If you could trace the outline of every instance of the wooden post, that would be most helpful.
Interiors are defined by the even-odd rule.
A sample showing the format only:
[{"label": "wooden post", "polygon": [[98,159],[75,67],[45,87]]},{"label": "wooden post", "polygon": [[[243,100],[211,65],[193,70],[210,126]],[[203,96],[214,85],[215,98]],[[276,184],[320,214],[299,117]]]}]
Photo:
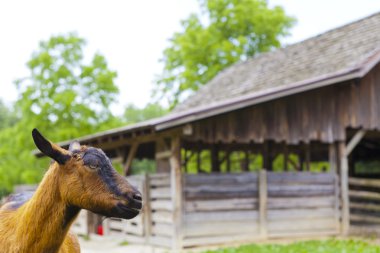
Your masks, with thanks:
[{"label": "wooden post", "polygon": [[170,147],[170,143],[167,143],[167,140],[163,138],[160,138],[156,140],[156,152],[155,156],[156,162],[156,167],[157,173],[164,173],[162,172],[169,173],[170,171],[170,166],[169,159],[171,155]]},{"label": "wooden post", "polygon": [[130,150],[129,150],[127,158],[125,163],[124,166],[123,172],[125,176],[130,175],[131,173],[131,168],[133,160],[135,157],[137,150],[139,144],[137,143],[133,143],[131,146]]},{"label": "wooden post", "polygon": [[201,171],[201,150],[198,146],[197,153],[197,173],[200,173]]},{"label": "wooden post", "polygon": [[214,172],[218,172],[220,171],[219,156],[219,150],[215,143],[211,149],[211,171]]},{"label": "wooden post", "polygon": [[144,207],[143,220],[144,218],[144,226],[145,240],[148,244],[151,236],[152,226],[151,213],[151,209],[150,202],[151,204],[150,197],[150,179],[149,174],[144,174],[144,185],[143,189]]},{"label": "wooden post", "polygon": [[350,217],[349,194],[348,175],[349,171],[348,156],[357,145],[364,136],[366,131],[361,129],[357,131],[353,137],[346,146],[344,142],[339,142],[338,145],[339,160],[340,166],[341,193],[342,205],[342,224],[341,231],[342,235],[348,235],[350,226]]},{"label": "wooden post", "polygon": [[245,150],[244,155],[244,164],[243,171],[249,171],[249,166],[250,160],[249,158],[250,152],[249,150]]},{"label": "wooden post", "polygon": [[271,152],[268,141],[265,141],[263,145],[263,153],[262,151],[263,159],[263,168],[269,171],[273,170],[272,169],[272,159]]},{"label": "wooden post", "polygon": [[180,142],[180,138],[177,136],[171,140],[171,148],[172,154],[170,158],[170,165],[171,187],[171,198],[173,206],[173,231],[172,246],[172,250],[176,252],[180,251],[182,248],[182,181],[181,164],[180,160],[181,156],[180,149],[181,149]]},{"label": "wooden post", "polygon": [[338,148],[340,164],[340,180],[341,190],[342,212],[342,217],[341,234],[344,235],[348,235],[350,222],[349,213],[349,201],[348,180],[348,162],[345,143],[343,142],[339,142],[338,144]]},{"label": "wooden post", "polygon": [[260,237],[263,239],[267,239],[268,230],[267,225],[267,171],[262,169],[259,173],[259,223]]}]

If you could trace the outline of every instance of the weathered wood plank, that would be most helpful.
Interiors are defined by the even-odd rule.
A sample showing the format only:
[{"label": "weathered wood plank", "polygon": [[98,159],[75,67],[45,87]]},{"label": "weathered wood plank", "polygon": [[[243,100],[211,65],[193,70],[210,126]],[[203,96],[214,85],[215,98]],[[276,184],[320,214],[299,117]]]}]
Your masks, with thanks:
[{"label": "weathered wood plank", "polygon": [[333,184],[334,182],[334,178],[332,174],[330,173],[325,173],[303,172],[285,172],[281,173],[275,172],[268,172],[268,185],[283,184],[285,183],[290,184],[294,183],[297,184]]},{"label": "weathered wood plank", "polygon": [[297,196],[301,196],[299,197],[308,196],[329,196],[334,194],[334,184],[318,185],[279,185],[271,184],[273,185],[268,185],[268,196],[271,197],[276,197]]},{"label": "weathered wood plank", "polygon": [[150,186],[153,188],[166,187],[170,187],[170,175],[166,173],[167,177],[152,177],[150,174]]},{"label": "weathered wood plank", "polygon": [[239,193],[247,191],[253,192],[257,192],[258,188],[259,187],[255,184],[232,185],[227,185],[221,184],[215,185],[208,185],[190,186],[186,186],[184,190],[186,194],[192,194],[199,193],[197,194],[208,193],[221,193],[219,194],[228,193]]},{"label": "weathered wood plank", "polygon": [[365,199],[376,200],[380,200],[380,193],[374,192],[364,191],[354,190],[350,190],[349,193],[349,197],[352,197]]},{"label": "weathered wood plank", "polygon": [[348,156],[357,145],[364,136],[366,132],[364,129],[361,129],[357,131],[353,137],[349,142],[346,147],[345,151],[345,155]]},{"label": "weathered wood plank", "polygon": [[379,224],[380,224],[380,217],[372,216],[367,215],[369,214],[359,214],[355,213],[350,215],[350,221],[360,222],[364,222],[374,224],[374,223]]},{"label": "weathered wood plank", "polygon": [[286,238],[292,237],[297,238],[304,238],[321,237],[325,238],[327,236],[332,236],[337,235],[340,233],[335,230],[335,231],[331,229],[327,230],[315,230],[311,231],[309,230],[301,231],[303,230],[298,231],[294,231],[288,232],[289,231],[281,232],[273,232],[269,234],[269,238],[273,239]]},{"label": "weathered wood plank", "polygon": [[156,160],[161,159],[166,159],[170,158],[171,154],[172,156],[172,151],[170,150],[165,150],[167,151],[156,152],[155,157]]},{"label": "weathered wood plank", "polygon": [[152,226],[152,234],[154,235],[165,236],[172,237],[174,235],[173,224],[172,224],[157,223]]},{"label": "weathered wood plank", "polygon": [[295,209],[272,210],[268,210],[268,220],[272,221],[283,220],[295,220],[296,223],[298,219],[299,220],[308,219],[331,218],[335,218],[335,211],[334,207],[331,207],[327,208],[322,208],[300,209],[299,208]]},{"label": "weathered wood plank", "polygon": [[173,215],[172,238],[172,250],[175,251],[182,249],[182,241],[183,237],[182,232],[182,221],[183,193],[182,194],[183,187],[182,183],[181,162],[181,141],[179,136],[174,136],[171,140],[171,152],[172,154],[170,158],[170,167],[171,189],[171,198]]},{"label": "weathered wood plank", "polygon": [[161,223],[173,223],[173,216],[171,212],[163,211],[155,211],[157,212],[153,212],[151,215],[152,222]]},{"label": "weathered wood plank", "polygon": [[228,184],[237,184],[257,182],[257,177],[258,179],[257,173],[245,172],[247,173],[228,173],[222,174],[218,173],[204,174],[189,175],[185,175],[185,180],[186,186],[195,185],[210,185],[217,184],[221,185]]},{"label": "weathered wood plank", "polygon": [[349,231],[350,220],[349,199],[348,178],[348,160],[346,151],[346,147],[344,142],[339,142],[338,145],[338,150],[340,162],[340,180],[341,192],[342,214],[342,223],[341,232],[343,235],[347,235]]},{"label": "weathered wood plank", "polygon": [[334,218],[327,218],[323,219],[303,220],[296,221],[296,222],[292,220],[290,221],[285,220],[279,221],[270,221],[268,222],[268,226],[269,234],[279,232],[290,232],[294,231],[296,232],[301,230],[306,231],[310,230],[309,231],[311,232],[315,230],[334,230],[335,232],[336,227],[336,223]]},{"label": "weathered wood plank", "polygon": [[362,210],[371,211],[375,211],[380,212],[380,204],[364,203],[359,203],[353,202],[351,201],[350,205],[350,209]]},{"label": "weathered wood plank", "polygon": [[144,234],[144,229],[142,225],[138,226],[133,226],[130,224],[126,225],[125,227],[124,225],[124,233],[137,235],[139,236],[143,236]]},{"label": "weathered wood plank", "polygon": [[350,177],[348,180],[349,184],[355,186],[362,186],[367,187],[380,188],[380,180],[378,179],[370,179],[358,178],[354,178]]},{"label": "weathered wood plank", "polygon": [[189,223],[210,222],[219,222],[224,223],[226,220],[231,221],[259,220],[258,219],[259,216],[257,211],[254,211],[248,210],[246,211],[227,211],[219,212],[221,211],[205,212],[201,212],[187,213],[184,215],[184,219],[185,223]]},{"label": "weathered wood plank", "polygon": [[153,199],[170,199],[171,197],[171,192],[170,187],[161,187],[159,188],[151,189],[150,192],[150,198]]},{"label": "weathered wood plank", "polygon": [[258,199],[254,198],[243,198],[241,199],[231,199],[209,200],[204,200],[186,201],[185,204],[185,211],[189,212],[198,211],[203,211],[238,210],[257,210]]},{"label": "weathered wood plank", "polygon": [[267,171],[262,169],[259,173],[259,224],[260,236],[263,238],[267,238],[268,229],[267,224],[268,210],[267,206],[268,200],[268,194],[267,175]]},{"label": "weathered wood plank", "polygon": [[222,223],[217,222],[217,223],[208,222],[193,224],[186,224],[183,228],[183,233],[185,237],[196,236],[206,236],[225,235],[241,233],[245,233],[255,235],[259,233],[258,223],[254,220],[247,220],[244,222],[234,222],[226,221]]},{"label": "weathered wood plank", "polygon": [[318,208],[327,207],[333,207],[335,203],[335,199],[334,196],[328,196],[324,197],[310,197],[288,198],[269,198],[268,201],[268,209],[283,209],[304,208],[311,208],[320,207]]},{"label": "weathered wood plank", "polygon": [[144,225],[144,229],[143,233],[145,238],[144,237],[145,242],[148,242],[148,239],[151,234],[152,220],[152,214],[150,197],[151,192],[150,189],[151,189],[150,182],[150,178],[149,174],[144,174],[144,184],[142,189],[143,195],[143,200],[144,198],[148,201],[144,201],[143,214],[142,219],[143,217],[142,222]]},{"label": "weathered wood plank", "polygon": [[199,200],[218,199],[225,199],[244,198],[248,198],[252,196],[257,196],[258,192],[256,191],[241,191],[229,192],[225,191],[227,192],[189,192],[185,193],[185,198],[186,196],[187,201],[192,200]]},{"label": "weathered wood plank", "polygon": [[173,211],[173,206],[171,200],[155,200],[151,201],[151,209],[154,210],[160,210]]}]

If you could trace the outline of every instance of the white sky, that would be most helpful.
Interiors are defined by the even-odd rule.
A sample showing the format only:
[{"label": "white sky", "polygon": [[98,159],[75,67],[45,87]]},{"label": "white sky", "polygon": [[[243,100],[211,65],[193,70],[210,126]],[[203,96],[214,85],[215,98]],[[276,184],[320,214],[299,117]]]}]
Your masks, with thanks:
[{"label": "white sky", "polygon": [[[105,56],[109,64],[110,68],[118,72],[117,84],[121,91],[119,104],[114,110],[121,112],[122,106],[128,103],[133,103],[141,107],[150,101],[151,92],[155,75],[159,74],[162,68],[158,61],[164,49],[168,44],[167,39],[171,37],[173,33],[180,30],[180,20],[187,18],[190,13],[198,11],[198,4],[197,0],[93,0],[68,0],[64,1],[50,0],[0,0],[0,97],[7,102],[13,102],[17,97],[17,92],[12,81],[28,74],[25,64],[30,58],[31,54],[38,46],[39,41],[48,39],[51,35],[75,31],[88,41],[86,54],[91,55],[95,52],[99,52]],[[270,5],[282,5],[288,14],[297,18],[298,24],[291,30],[292,35],[284,41],[288,44],[296,42],[374,13],[380,11],[380,0],[269,0]]]}]

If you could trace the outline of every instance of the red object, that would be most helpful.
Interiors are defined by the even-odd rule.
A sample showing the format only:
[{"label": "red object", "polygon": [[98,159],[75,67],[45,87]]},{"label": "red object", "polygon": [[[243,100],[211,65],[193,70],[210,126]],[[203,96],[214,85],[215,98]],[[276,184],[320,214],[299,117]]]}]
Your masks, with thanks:
[{"label": "red object", "polygon": [[103,226],[102,225],[98,225],[97,228],[97,234],[99,235],[103,235]]}]

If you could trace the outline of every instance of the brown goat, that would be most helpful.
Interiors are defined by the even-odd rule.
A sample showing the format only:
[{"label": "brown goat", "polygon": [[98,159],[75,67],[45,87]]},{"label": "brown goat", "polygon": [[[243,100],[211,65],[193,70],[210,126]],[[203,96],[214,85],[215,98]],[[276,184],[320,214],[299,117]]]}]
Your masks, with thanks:
[{"label": "brown goat", "polygon": [[40,151],[54,160],[33,196],[28,200],[12,199],[0,209],[0,253],[76,253],[81,251],[76,237],[69,232],[69,228],[81,209],[86,209],[105,216],[129,219],[137,216],[142,206],[141,194],[116,172],[110,161],[100,149],[82,146],[77,142],[72,143],[68,151],[45,139],[35,128],[32,133],[35,144]]}]

